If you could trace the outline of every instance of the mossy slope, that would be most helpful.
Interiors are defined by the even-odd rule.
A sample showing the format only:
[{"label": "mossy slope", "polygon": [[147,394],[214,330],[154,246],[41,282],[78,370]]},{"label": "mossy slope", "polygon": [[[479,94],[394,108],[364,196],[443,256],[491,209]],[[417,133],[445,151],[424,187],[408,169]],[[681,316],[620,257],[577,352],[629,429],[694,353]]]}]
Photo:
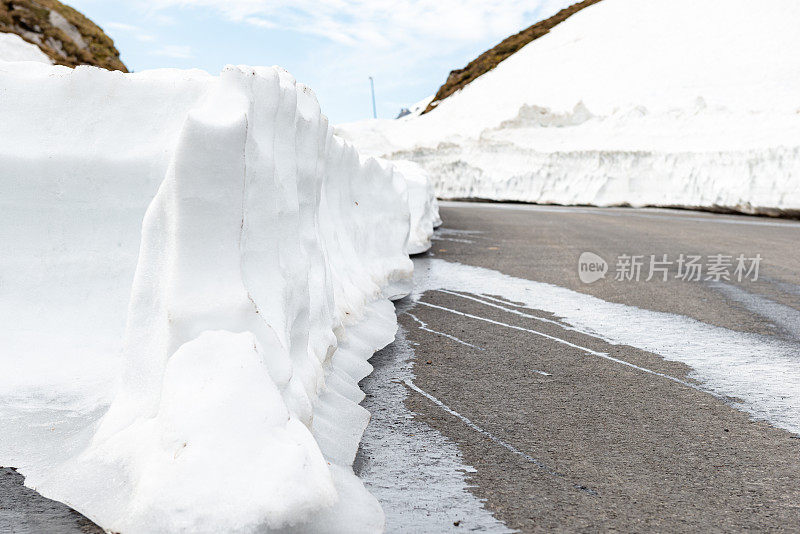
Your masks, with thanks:
[{"label": "mossy slope", "polygon": [[485,52],[462,69],[451,71],[445,84],[441,86],[434,98],[423,113],[427,113],[436,107],[438,103],[458,91],[477,78],[493,69],[503,61],[531,42],[547,34],[550,30],[576,13],[602,0],[584,0],[560,11],[555,15],[545,20],[541,21],[518,33],[507,38],[491,49]]},{"label": "mossy slope", "polygon": [[92,65],[107,69],[127,72],[127,68],[120,59],[119,51],[115,48],[113,40],[104,33],[102,29],[78,11],[55,0],[0,0],[0,32],[17,34],[27,41],[36,45],[57,64],[73,67],[79,65]]}]

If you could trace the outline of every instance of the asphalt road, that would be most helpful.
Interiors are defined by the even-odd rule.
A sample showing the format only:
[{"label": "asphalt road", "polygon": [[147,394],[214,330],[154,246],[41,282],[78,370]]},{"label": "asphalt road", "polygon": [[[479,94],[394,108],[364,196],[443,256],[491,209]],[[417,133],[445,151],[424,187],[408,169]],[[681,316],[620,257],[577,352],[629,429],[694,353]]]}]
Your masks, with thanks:
[{"label": "asphalt road", "polygon": [[[530,307],[515,315],[513,301],[494,307],[474,294],[431,291],[397,303],[405,338],[375,356],[376,373],[363,382],[373,404],[385,401],[389,387],[394,398],[415,414],[412,419],[392,404],[375,411],[374,425],[395,436],[405,433],[406,441],[390,455],[379,442],[366,443],[356,465],[360,472],[382,462],[389,485],[409,480],[403,469],[420,469],[413,494],[386,487],[388,495],[404,495],[405,503],[386,502],[389,532],[438,532],[451,529],[469,531],[487,524],[486,518],[468,517],[470,503],[457,505],[425,487],[429,465],[440,465],[451,452],[432,458],[423,435],[433,429],[458,447],[459,460],[474,467],[470,490],[498,520],[519,531],[607,532],[752,531],[800,532],[800,438],[738,411],[731,401],[691,387],[690,367],[632,347],[610,344],[602,338],[564,328],[557,316]],[[734,331],[754,333],[797,345],[800,341],[800,222],[662,210],[567,208],[514,205],[444,203],[442,209],[444,223],[430,252],[415,259],[419,270],[432,258],[491,269],[522,279],[545,282],[613,302],[686,316]],[[614,281],[614,261],[621,255],[714,255],[762,255],[759,281],[742,283],[688,282],[676,279],[673,265],[668,281]],[[10,469],[0,469],[0,532],[42,533],[100,532],[86,518],[21,486],[22,477]],[[607,259],[612,273],[589,286],[579,281],[577,265],[579,254],[589,251]],[[590,358],[575,346],[599,352],[687,383],[681,383],[603,358]],[[398,380],[397,373],[406,371],[402,350],[411,354],[409,381]],[[398,505],[418,508],[412,528]],[[532,324],[530,316],[550,320]]]},{"label": "asphalt road", "polygon": [[0,533],[5,534],[102,534],[104,531],[82,515],[72,510],[66,505],[47,499],[30,489],[23,486],[24,477],[11,468],[0,468]]},{"label": "asphalt road", "polygon": [[[521,309],[508,302],[500,308],[475,299],[475,294],[427,291],[416,305],[408,299],[398,304],[401,323],[414,350],[414,382],[408,384],[407,407],[422,421],[457,443],[467,464],[475,467],[472,492],[486,500],[486,508],[509,527],[520,531],[627,532],[800,531],[800,438],[736,410],[731,399],[719,398],[691,386],[690,368],[650,353],[562,327],[558,318],[534,308],[523,312],[551,320],[543,323],[502,309]],[[621,304],[686,316],[734,331],[756,333],[797,346],[800,366],[800,222],[666,210],[566,208],[513,205],[445,203],[442,208],[444,223],[431,251],[415,261],[422,270],[430,257],[482,267],[523,279],[545,282]],[[621,255],[723,255],[762,256],[758,282],[690,282],[676,279],[677,266],[670,267],[668,281],[614,281],[615,259]],[[609,261],[611,274],[592,285],[583,284],[578,277],[578,257],[588,250]],[[679,380],[685,384],[607,359],[587,357],[581,346]]]}]

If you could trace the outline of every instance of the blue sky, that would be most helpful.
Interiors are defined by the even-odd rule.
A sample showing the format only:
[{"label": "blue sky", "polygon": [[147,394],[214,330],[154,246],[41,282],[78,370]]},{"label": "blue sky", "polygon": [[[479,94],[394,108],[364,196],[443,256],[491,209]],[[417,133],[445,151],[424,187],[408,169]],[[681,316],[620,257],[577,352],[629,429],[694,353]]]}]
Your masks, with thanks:
[{"label": "blue sky", "polygon": [[443,82],[450,70],[464,66],[467,62],[502,39],[570,4],[576,0],[532,0],[519,2],[502,0],[102,0],[65,0],[101,26],[115,41],[127,66],[136,71],[162,67],[199,68],[217,74],[225,64],[281,65],[316,92],[323,110],[334,124],[371,117],[371,105],[368,76],[375,78],[379,118],[394,118],[400,109],[433,94]]}]

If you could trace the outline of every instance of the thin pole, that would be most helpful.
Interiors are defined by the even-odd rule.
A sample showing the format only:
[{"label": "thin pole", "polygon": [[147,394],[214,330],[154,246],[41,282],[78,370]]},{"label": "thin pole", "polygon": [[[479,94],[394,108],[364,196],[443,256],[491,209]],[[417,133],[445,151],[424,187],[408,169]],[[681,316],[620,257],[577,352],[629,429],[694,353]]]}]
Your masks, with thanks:
[{"label": "thin pole", "polygon": [[370,81],[372,98],[373,116],[376,120],[377,118],[376,103],[375,96],[374,81],[372,77],[370,75],[369,79]]}]

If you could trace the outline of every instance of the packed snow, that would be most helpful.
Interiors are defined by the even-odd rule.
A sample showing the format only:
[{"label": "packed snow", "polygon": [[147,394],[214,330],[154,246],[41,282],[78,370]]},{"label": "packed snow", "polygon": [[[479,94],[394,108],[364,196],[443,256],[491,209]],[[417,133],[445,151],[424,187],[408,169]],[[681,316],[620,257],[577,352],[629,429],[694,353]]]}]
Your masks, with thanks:
[{"label": "packed snow", "polygon": [[447,99],[426,115],[340,125],[337,132],[354,142],[362,152],[391,159],[411,159],[429,171],[439,198],[477,198],[565,204],[704,207],[731,209],[749,213],[800,212],[800,62],[798,28],[800,24],[800,4],[792,0],[767,0],[756,5],[745,0],[606,0],[584,9]]},{"label": "packed snow", "polygon": [[16,34],[0,32],[0,61],[11,62],[31,61],[50,64],[52,63],[49,57],[37,46],[26,41]]},{"label": "packed snow", "polygon": [[408,249],[409,254],[420,254],[431,248],[431,241],[435,228],[439,227],[442,223],[439,213],[438,201],[435,195],[435,191],[426,171],[419,165],[413,162],[405,160],[398,160],[388,163],[405,178],[408,191],[411,225],[411,232],[409,236]]},{"label": "packed snow", "polygon": [[439,215],[420,169],[397,170],[385,162],[363,157],[333,133],[311,90],[279,68],[226,67],[219,77],[196,71],[165,70],[128,74],[85,67],[73,69],[29,62],[0,64],[0,86],[5,104],[0,110],[0,183],[3,187],[0,242],[8,253],[0,257],[0,363],[5,371],[0,390],[0,464],[17,466],[29,485],[47,497],[65,502],[111,532],[380,532],[384,513],[351,469],[368,418],[357,383],[372,370],[368,358],[393,340],[397,326],[392,301],[411,291],[413,266],[407,254],[427,245]]}]

